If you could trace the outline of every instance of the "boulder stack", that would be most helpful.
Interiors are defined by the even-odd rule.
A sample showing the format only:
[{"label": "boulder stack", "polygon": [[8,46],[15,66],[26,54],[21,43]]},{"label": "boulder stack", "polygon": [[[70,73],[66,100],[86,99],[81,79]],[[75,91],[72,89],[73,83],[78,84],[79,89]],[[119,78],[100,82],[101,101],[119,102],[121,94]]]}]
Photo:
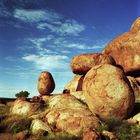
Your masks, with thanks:
[{"label": "boulder stack", "polygon": [[47,95],[51,93],[51,91],[52,93],[55,87],[55,83],[53,78],[50,72],[44,71],[40,74],[40,75],[38,79],[38,90],[41,96],[42,95]]}]

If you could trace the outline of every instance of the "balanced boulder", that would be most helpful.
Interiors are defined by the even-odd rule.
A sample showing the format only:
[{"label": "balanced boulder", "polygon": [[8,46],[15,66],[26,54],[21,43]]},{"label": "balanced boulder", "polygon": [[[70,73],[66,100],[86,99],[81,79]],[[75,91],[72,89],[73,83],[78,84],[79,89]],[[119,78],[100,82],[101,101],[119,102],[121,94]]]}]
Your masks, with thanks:
[{"label": "balanced boulder", "polygon": [[130,31],[123,34],[114,39],[104,48],[103,53],[109,55],[111,55],[115,60],[117,64],[121,65],[124,69],[125,73],[128,75],[132,75],[136,74],[136,72],[140,70],[140,18],[138,18],[134,23],[132,26]]},{"label": "balanced boulder", "polygon": [[46,95],[51,93],[51,91],[52,93],[55,87],[55,83],[53,78],[50,72],[45,71],[41,73],[38,79],[38,90],[41,96],[42,95]]},{"label": "balanced boulder", "polygon": [[96,53],[93,53],[89,54],[82,54],[75,56],[72,60],[71,64],[71,68],[73,72],[73,73],[81,75],[84,74],[86,74],[93,66],[101,64],[113,64],[114,66],[115,62],[114,60],[111,56],[104,54]]},{"label": "balanced boulder", "polygon": [[83,83],[83,89],[87,105],[88,105],[90,110],[94,113],[95,113],[100,116],[99,117],[103,119],[103,120],[115,118],[122,119],[127,118],[128,116],[131,112],[134,106],[135,99],[134,94],[129,82],[124,73],[121,69],[115,66],[108,64],[102,64],[104,65],[99,65],[92,68],[85,76]]}]

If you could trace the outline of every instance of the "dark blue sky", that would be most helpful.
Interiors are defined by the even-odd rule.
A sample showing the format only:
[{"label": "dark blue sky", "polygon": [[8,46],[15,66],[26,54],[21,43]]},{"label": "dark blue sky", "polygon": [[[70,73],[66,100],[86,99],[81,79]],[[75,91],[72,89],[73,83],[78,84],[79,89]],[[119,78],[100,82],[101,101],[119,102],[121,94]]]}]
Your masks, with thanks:
[{"label": "dark blue sky", "polygon": [[50,71],[53,75],[56,82],[56,90],[53,92],[61,92],[64,86],[68,81],[72,79],[73,75],[71,72],[69,64],[72,57],[77,54],[81,53],[94,52],[101,52],[107,43],[115,37],[129,30],[133,22],[140,14],[140,7],[139,9],[140,2],[137,0],[1,0],[0,3],[0,96],[9,97],[14,97],[15,93],[22,90],[28,90],[32,95],[30,96],[37,95],[37,79],[41,71],[46,70]]}]

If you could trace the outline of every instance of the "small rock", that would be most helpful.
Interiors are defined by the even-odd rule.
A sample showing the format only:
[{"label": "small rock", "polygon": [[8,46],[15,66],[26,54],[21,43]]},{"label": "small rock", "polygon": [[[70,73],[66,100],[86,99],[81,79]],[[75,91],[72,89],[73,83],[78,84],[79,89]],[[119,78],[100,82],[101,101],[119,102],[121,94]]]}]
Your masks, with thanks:
[{"label": "small rock", "polygon": [[89,129],[85,129],[87,130],[84,130],[83,135],[83,140],[102,140],[101,137],[100,133]]},{"label": "small rock", "polygon": [[50,127],[46,121],[46,123],[38,119],[36,119],[32,121],[31,128],[32,134],[36,134],[41,130],[43,130],[47,132],[52,132],[52,131]]},{"label": "small rock", "polygon": [[118,136],[115,136],[113,132],[108,132],[110,131],[103,130],[102,134],[107,137],[109,137],[109,140],[120,140],[116,137]]},{"label": "small rock", "polygon": [[26,140],[28,132],[29,131],[24,130],[26,131],[23,131],[16,133],[16,140]]}]

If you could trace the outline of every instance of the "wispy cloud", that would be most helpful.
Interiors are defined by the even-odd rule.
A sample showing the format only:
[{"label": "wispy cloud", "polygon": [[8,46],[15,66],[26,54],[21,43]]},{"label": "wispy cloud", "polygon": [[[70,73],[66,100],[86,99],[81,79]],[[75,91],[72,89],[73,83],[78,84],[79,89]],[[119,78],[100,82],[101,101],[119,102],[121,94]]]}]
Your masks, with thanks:
[{"label": "wispy cloud", "polygon": [[42,30],[47,29],[48,29],[52,32],[57,34],[65,36],[63,35],[77,35],[81,32],[85,30],[85,26],[81,24],[80,25],[77,21],[68,19],[68,20],[61,22],[53,24],[45,23],[39,23],[37,27],[39,29],[44,29]]},{"label": "wispy cloud", "polygon": [[61,35],[77,35],[81,32],[85,30],[85,26],[84,25],[77,22],[76,20],[72,19],[65,19],[64,16],[54,11],[50,10],[35,10],[19,9],[15,9],[14,13],[14,17],[22,21],[29,23],[36,23],[37,30],[38,29],[44,30],[48,29],[52,32]]},{"label": "wispy cloud", "polygon": [[31,23],[36,22],[40,22],[45,21],[54,22],[59,20],[62,19],[62,15],[59,14],[53,11],[47,10],[35,10],[19,9],[15,9],[14,13],[14,17],[21,20],[25,22],[29,22]]},{"label": "wispy cloud", "polygon": [[30,54],[26,56],[21,57],[23,58],[22,59],[27,61],[30,62],[34,63],[34,64],[37,69],[42,69],[40,70],[46,69],[51,70],[66,69],[67,67],[67,65],[68,57],[64,55],[40,55]]}]

